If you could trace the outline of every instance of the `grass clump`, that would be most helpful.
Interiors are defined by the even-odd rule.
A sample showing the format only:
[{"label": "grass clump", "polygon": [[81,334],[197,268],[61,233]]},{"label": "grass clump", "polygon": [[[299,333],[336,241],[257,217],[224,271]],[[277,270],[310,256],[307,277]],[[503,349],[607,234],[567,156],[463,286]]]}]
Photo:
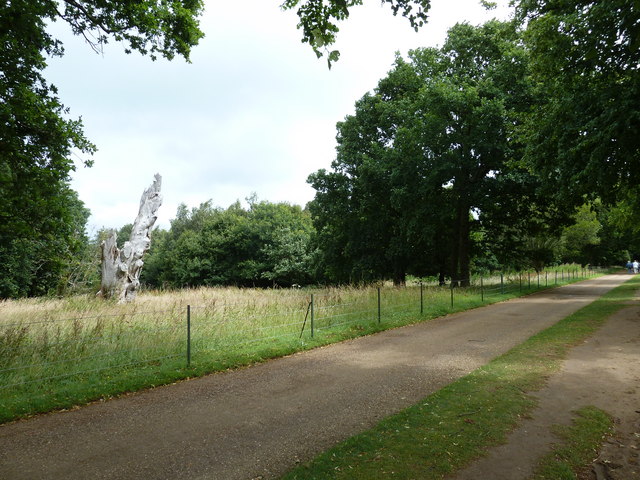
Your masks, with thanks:
[{"label": "grass clump", "polygon": [[576,416],[570,426],[558,426],[555,431],[561,439],[561,443],[554,445],[553,450],[541,460],[533,480],[575,480],[577,472],[587,465],[591,464],[604,437],[611,433],[613,426],[613,420],[607,413],[593,406],[587,406],[575,412]]},{"label": "grass clump", "polygon": [[[300,466],[284,476],[282,480],[359,479],[383,478],[412,479],[441,479],[483,455],[487,448],[504,443],[507,434],[517,425],[521,418],[529,416],[537,402],[529,393],[541,388],[549,376],[560,369],[562,361],[571,347],[583,341],[596,331],[608,317],[624,306],[624,302],[632,298],[640,283],[639,278],[634,278],[596,301],[540,333],[484,366],[424,399],[417,404],[381,422],[374,428],[353,437],[320,455],[310,463]],[[582,412],[582,418],[593,419],[592,411]],[[576,436],[583,435],[580,429]]]}]

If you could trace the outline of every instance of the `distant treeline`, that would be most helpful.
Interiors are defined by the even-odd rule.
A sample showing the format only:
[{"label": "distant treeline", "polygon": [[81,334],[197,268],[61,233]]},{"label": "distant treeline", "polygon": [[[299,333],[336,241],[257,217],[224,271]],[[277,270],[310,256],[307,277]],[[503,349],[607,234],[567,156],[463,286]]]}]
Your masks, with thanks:
[{"label": "distant treeline", "polygon": [[[150,288],[208,285],[277,286],[317,283],[363,283],[389,279],[401,285],[408,275],[467,283],[472,272],[505,269],[537,269],[559,262],[614,265],[640,256],[640,134],[639,9],[629,0],[555,2],[520,0],[513,22],[490,21],[480,26],[454,25],[441,48],[418,48],[399,58],[376,88],[355,103],[355,112],[337,124],[337,155],[330,167],[311,174],[309,180],[317,195],[305,208],[250,199],[248,209],[237,203],[225,209],[206,203],[190,210],[182,205],[168,230],[155,230],[141,279]],[[84,233],[88,212],[69,186],[69,138],[51,134],[38,136],[33,129],[22,130],[23,122],[0,122],[12,143],[0,142],[0,298],[97,290],[100,234],[89,240]],[[79,124],[71,123],[67,135],[78,135]],[[23,112],[41,120],[40,108]],[[119,240],[125,240],[128,227],[123,227]]]},{"label": "distant treeline", "polygon": [[[169,230],[155,230],[143,272],[143,281],[148,288],[172,288],[221,285],[254,286],[262,287],[302,285],[322,283],[364,283],[384,279],[393,280],[396,274],[382,245],[372,245],[371,238],[362,237],[362,246],[370,246],[370,256],[363,257],[357,248],[334,251],[334,244],[324,248],[315,228],[309,210],[287,204],[252,201],[245,210],[238,202],[226,209],[212,208],[210,201],[190,210],[181,205]],[[475,272],[505,269],[533,269],[560,263],[573,263],[599,265],[620,264],[630,256],[629,248],[640,248],[639,242],[633,243],[633,235],[621,235],[611,223],[612,211],[597,203],[593,206],[584,205],[573,217],[570,225],[559,230],[558,236],[520,238],[520,243],[513,243],[510,251],[495,252],[491,247],[492,243],[479,228],[473,231],[471,269]],[[452,275],[445,262],[441,270],[442,254],[433,249],[413,252],[416,256],[405,273],[420,277],[441,276],[449,281]],[[349,232],[335,232],[337,239]],[[365,263],[372,266],[369,270],[364,268]]]}]

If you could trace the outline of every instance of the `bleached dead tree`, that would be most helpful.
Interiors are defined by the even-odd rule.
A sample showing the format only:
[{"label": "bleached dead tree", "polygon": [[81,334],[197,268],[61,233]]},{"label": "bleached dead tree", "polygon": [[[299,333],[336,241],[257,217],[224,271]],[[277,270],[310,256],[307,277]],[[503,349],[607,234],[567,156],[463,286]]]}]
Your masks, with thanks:
[{"label": "bleached dead tree", "polygon": [[161,185],[161,176],[156,174],[154,183],[145,190],[141,198],[139,211],[132,228],[129,240],[125,242],[121,251],[117,246],[117,233],[113,230],[109,237],[101,243],[102,255],[102,273],[101,288],[98,295],[104,298],[117,298],[118,303],[126,303],[134,300],[140,284],[139,278],[143,264],[143,255],[150,247],[150,232],[157,218],[156,213],[162,202],[162,197],[160,193]]}]

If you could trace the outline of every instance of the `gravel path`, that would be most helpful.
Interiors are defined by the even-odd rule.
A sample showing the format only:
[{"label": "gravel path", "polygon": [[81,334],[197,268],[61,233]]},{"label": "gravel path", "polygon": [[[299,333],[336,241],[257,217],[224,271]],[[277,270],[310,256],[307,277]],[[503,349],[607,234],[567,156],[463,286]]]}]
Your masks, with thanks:
[{"label": "gravel path", "polygon": [[478,460],[465,469],[451,476],[449,480],[476,480],[485,478],[495,480],[528,480],[532,475],[539,459],[550,451],[553,443],[560,440],[554,433],[555,425],[569,425],[576,410],[586,406],[594,406],[607,412],[614,420],[615,434],[606,440],[591,468],[584,471],[579,478],[585,480],[640,480],[640,297],[628,307],[612,315],[601,329],[582,344],[571,350],[559,373],[551,377],[545,388],[534,394],[538,399],[538,406],[529,419],[524,420],[518,428],[512,432],[504,445],[491,449],[485,457]]},{"label": "gravel path", "polygon": [[25,479],[217,479],[224,480],[264,478],[276,478],[301,461],[306,461],[336,443],[373,426],[382,418],[401,410],[487,362],[580,308],[629,278],[624,275],[611,275],[412,326],[401,328],[276,360],[248,368],[213,375],[94,404],[72,411],[40,416],[0,427],[0,479]]}]

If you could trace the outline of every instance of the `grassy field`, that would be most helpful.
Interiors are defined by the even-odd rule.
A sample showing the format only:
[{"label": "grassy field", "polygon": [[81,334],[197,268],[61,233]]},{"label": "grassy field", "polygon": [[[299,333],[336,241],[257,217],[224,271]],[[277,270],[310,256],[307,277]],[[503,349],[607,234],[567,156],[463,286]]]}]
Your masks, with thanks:
[{"label": "grassy field", "polygon": [[554,272],[515,274],[474,279],[472,287],[455,289],[414,283],[400,289],[385,285],[358,288],[352,287],[320,289],[273,289],[204,288],[167,292],[148,292],[140,295],[134,304],[119,305],[88,297],[7,301],[0,303],[0,422],[56,409],[62,409],[127,392],[253,363],[334,342],[436,317],[529,293],[545,287],[583,279],[587,272],[565,267]]}]

